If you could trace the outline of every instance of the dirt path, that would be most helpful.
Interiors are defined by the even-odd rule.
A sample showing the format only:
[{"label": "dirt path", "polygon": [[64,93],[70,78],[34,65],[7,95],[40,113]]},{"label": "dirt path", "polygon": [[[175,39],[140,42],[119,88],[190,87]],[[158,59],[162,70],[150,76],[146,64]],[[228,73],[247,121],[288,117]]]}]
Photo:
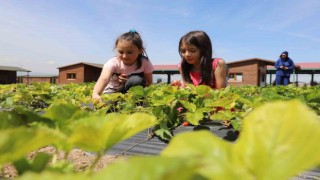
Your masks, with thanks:
[{"label": "dirt path", "polygon": [[[75,171],[79,171],[80,172],[85,170],[89,167],[90,167],[94,160],[95,160],[96,156],[92,154],[79,149],[73,149],[69,154],[67,158],[67,160],[73,163],[75,167]],[[125,156],[105,155],[99,161],[96,165],[94,169],[94,171],[98,171],[117,160],[126,158]],[[2,173],[0,173],[0,178],[2,177],[9,178],[13,178],[18,176],[18,174],[14,166],[8,164],[4,166],[4,169]],[[50,154],[54,154],[56,150],[54,147],[44,147],[46,148],[42,148],[37,151],[32,152],[28,155],[28,159],[33,159],[36,155],[36,154],[40,152],[44,152]],[[57,161],[59,162],[60,161],[64,158],[65,154],[64,152],[59,152],[58,155]]]}]

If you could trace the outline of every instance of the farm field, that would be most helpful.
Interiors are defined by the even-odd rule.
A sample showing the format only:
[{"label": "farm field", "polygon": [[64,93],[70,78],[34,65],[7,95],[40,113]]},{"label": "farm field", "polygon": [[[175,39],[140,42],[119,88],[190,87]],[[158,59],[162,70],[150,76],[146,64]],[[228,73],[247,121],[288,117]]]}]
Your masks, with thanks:
[{"label": "farm field", "polygon": [[[132,179],[140,179],[144,177],[151,179],[191,179],[199,177],[206,179],[224,178],[233,179],[241,177],[245,179],[258,178],[274,178],[279,179],[296,177],[301,173],[320,165],[318,140],[320,136],[320,87],[292,87],[229,87],[223,90],[212,90],[206,86],[190,87],[184,89],[164,84],[155,84],[147,88],[135,87],[125,94],[116,93],[111,95],[103,95],[103,102],[94,102],[91,98],[93,83],[81,84],[57,85],[36,83],[31,85],[16,84],[12,85],[0,85],[0,165],[3,177],[8,175],[7,171],[18,170],[12,175],[22,179],[51,178],[64,177],[86,179],[116,179],[125,179],[128,173],[133,174]],[[161,148],[148,154],[149,146],[134,147],[124,144],[145,132],[145,139],[158,143]],[[223,138],[227,133],[235,135],[232,140]],[[141,152],[145,147],[145,153],[134,152],[142,147]],[[146,164],[145,170],[140,168],[139,164]],[[226,130],[224,135],[211,132],[221,132]],[[190,126],[184,126],[187,121]],[[290,164],[283,165],[289,160]],[[135,142],[141,142],[141,138]],[[43,153],[35,151],[51,152]]]}]

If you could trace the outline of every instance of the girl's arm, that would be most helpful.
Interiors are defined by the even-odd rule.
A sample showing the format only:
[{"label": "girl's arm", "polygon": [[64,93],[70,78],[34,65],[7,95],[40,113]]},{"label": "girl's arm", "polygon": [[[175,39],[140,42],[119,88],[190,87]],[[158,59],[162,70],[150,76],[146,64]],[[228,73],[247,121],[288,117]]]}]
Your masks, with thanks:
[{"label": "girl's arm", "polygon": [[181,66],[178,66],[178,69],[181,76],[181,80],[176,80],[171,83],[171,85],[181,87],[186,87],[186,84],[182,76],[182,71]]},{"label": "girl's arm", "polygon": [[218,89],[225,88],[226,86],[226,65],[224,60],[222,59],[221,58],[218,62],[218,65],[214,72],[215,80],[216,89]]},{"label": "girl's arm", "polygon": [[152,83],[153,77],[153,73],[152,72],[150,73],[144,73],[144,77],[146,82],[146,87],[150,86]]},{"label": "girl's arm", "polygon": [[112,70],[106,67],[107,68],[103,68],[99,78],[94,87],[92,95],[92,98],[97,100],[101,101],[101,97],[100,96],[102,93],[104,89],[107,85],[109,82],[111,76]]},{"label": "girl's arm", "polygon": [[179,72],[181,76],[181,83],[183,87],[186,83],[182,76],[182,72],[183,74],[182,69],[180,65],[179,70]]}]

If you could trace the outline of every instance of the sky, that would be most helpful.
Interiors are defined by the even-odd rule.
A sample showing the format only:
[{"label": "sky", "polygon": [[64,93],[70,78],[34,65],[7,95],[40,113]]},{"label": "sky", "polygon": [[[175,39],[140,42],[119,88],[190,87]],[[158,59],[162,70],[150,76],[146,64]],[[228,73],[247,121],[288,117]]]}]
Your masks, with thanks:
[{"label": "sky", "polygon": [[320,0],[314,0],[229,0],[129,0],[0,0],[0,66],[15,66],[30,70],[35,74],[58,74],[58,67],[64,66],[81,62],[87,62],[103,64],[115,55],[114,44],[117,37],[131,29],[135,29],[141,36],[149,58],[154,65],[167,64],[178,64],[180,60],[178,52],[178,43],[180,38],[189,31],[198,30],[203,30],[210,36],[213,46],[213,57],[220,57],[229,62],[251,58],[261,58],[269,60],[276,60],[283,51],[288,51],[291,59],[295,62],[320,62]]}]

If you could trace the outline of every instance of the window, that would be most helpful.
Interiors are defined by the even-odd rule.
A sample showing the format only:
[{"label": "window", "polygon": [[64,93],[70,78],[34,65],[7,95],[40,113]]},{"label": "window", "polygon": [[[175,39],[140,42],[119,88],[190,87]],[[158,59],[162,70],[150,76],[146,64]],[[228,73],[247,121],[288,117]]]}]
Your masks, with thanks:
[{"label": "window", "polygon": [[228,76],[228,81],[233,82],[242,82],[243,81],[243,77],[242,73],[229,73]]},{"label": "window", "polygon": [[67,73],[67,79],[76,79],[76,73]]}]

